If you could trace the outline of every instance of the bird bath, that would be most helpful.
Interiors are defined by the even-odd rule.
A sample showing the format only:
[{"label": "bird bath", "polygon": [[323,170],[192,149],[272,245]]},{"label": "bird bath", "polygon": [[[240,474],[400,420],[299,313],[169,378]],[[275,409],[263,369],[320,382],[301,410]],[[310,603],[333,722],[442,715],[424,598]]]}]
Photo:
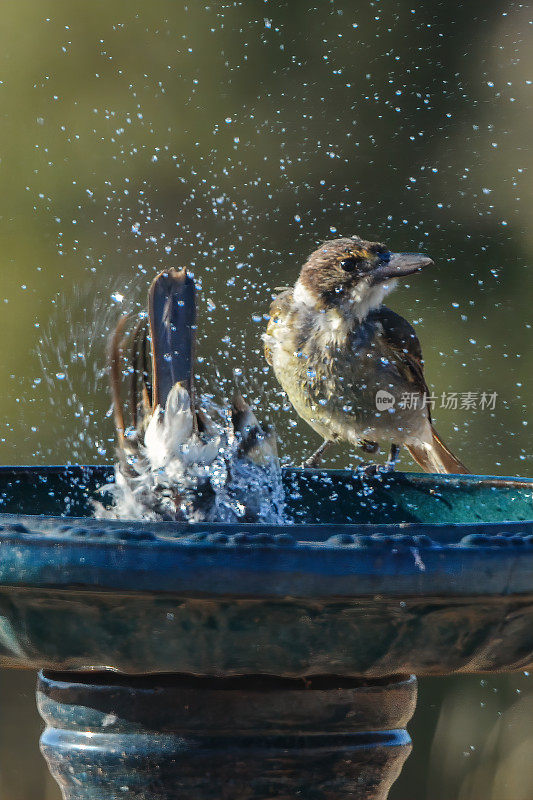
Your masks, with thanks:
[{"label": "bird bath", "polygon": [[94,491],[112,478],[107,467],[1,468],[0,651],[2,665],[40,670],[36,701],[47,726],[40,744],[52,772],[68,800],[153,800],[221,798],[385,798],[411,749],[405,728],[416,707],[416,675],[520,670],[533,666],[533,481],[471,476],[433,476],[395,473],[368,480],[342,471],[286,470],[283,475],[293,526],[155,523],[90,519]]}]

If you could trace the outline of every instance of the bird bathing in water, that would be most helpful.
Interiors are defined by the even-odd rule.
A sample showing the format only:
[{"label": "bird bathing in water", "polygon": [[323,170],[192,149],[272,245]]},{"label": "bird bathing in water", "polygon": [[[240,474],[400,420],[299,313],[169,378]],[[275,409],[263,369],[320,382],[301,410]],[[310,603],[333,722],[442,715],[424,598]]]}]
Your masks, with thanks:
[{"label": "bird bathing in water", "polygon": [[274,431],[261,425],[239,391],[235,391],[229,409],[197,396],[194,385],[196,308],[196,291],[193,278],[183,270],[169,269],[159,274],[150,286],[148,297],[148,313],[137,321],[130,335],[128,404],[131,426],[127,427],[123,390],[123,353],[127,345],[128,316],[121,319],[110,341],[110,379],[118,447],[118,462],[115,468],[115,482],[105,487],[114,500],[111,509],[97,503],[96,516],[126,519],[171,520],[186,522],[283,522],[283,492]]}]

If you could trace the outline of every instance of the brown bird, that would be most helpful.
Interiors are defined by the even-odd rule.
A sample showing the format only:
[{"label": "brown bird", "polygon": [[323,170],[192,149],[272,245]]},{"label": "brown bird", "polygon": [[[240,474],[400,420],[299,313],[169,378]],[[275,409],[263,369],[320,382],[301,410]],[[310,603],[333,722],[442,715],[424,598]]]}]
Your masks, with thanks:
[{"label": "brown bird", "polygon": [[424,378],[421,346],[412,326],[398,314],[382,305],[383,298],[397,285],[397,279],[419,271],[434,263],[426,254],[393,253],[384,245],[353,237],[324,242],[307,260],[294,287],[281,291],[272,304],[265,338],[265,357],[298,413],[325,441],[305,465],[315,465],[330,442],[344,440],[369,452],[376,452],[382,440],[392,443],[387,465],[393,466],[398,457],[400,446],[405,445],[413,458],[426,472],[453,473],[469,472],[440,439],[432,424],[428,400],[429,391]]},{"label": "brown bird", "polygon": [[115,470],[115,482],[105,488],[112,496],[115,504],[109,509],[96,505],[97,515],[124,518],[197,522],[282,522],[284,518],[284,498],[274,430],[261,425],[239,391],[235,391],[230,407],[222,407],[198,395],[194,385],[196,308],[196,291],[193,278],[184,270],[168,269],[156,276],[149,289],[147,314],[140,317],[133,328],[129,370],[129,427],[122,397],[123,370],[122,357],[126,344],[127,316],[120,321],[110,341],[110,374],[119,457]]}]

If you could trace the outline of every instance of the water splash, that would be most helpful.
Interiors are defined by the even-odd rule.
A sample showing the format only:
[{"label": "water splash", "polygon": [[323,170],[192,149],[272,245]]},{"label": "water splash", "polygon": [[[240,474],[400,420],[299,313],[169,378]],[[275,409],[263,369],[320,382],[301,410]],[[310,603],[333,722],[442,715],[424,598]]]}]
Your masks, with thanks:
[{"label": "water splash", "polygon": [[258,522],[280,524],[284,523],[284,494],[274,432],[262,428],[253,413],[240,396],[234,401],[232,414],[210,401],[201,403],[199,412],[204,430],[196,431],[189,393],[179,384],[175,384],[168,397],[164,410],[158,405],[149,421],[143,440],[139,442],[131,431],[122,449],[121,458],[115,468],[115,483],[107,485],[104,490],[112,495],[114,503],[110,510],[98,503],[95,511],[96,517],[154,520],[172,520],[192,522]]},{"label": "water splash", "polygon": [[156,277],[149,291],[148,318],[141,318],[134,327],[130,369],[129,400],[132,426],[126,427],[121,391],[123,373],[121,353],[127,319],[123,318],[117,327],[110,347],[110,369],[119,457],[115,470],[115,483],[105,487],[115,502],[109,510],[97,503],[95,513],[100,517],[198,522],[262,522],[281,524],[285,521],[283,488],[274,430],[262,427],[240,392],[236,389],[230,406],[217,404],[209,397],[197,397],[193,381],[196,298],[194,280],[183,271],[169,270]]},{"label": "water splash", "polygon": [[102,399],[105,395],[107,387],[106,345],[116,312],[116,306],[105,293],[95,297],[94,285],[89,285],[84,288],[76,288],[71,294],[60,296],[55,305],[55,311],[41,335],[36,352],[41,369],[41,375],[38,379],[46,393],[46,414],[47,424],[52,425],[59,441],[66,445],[72,461],[85,462],[107,455],[109,446],[102,422]]}]

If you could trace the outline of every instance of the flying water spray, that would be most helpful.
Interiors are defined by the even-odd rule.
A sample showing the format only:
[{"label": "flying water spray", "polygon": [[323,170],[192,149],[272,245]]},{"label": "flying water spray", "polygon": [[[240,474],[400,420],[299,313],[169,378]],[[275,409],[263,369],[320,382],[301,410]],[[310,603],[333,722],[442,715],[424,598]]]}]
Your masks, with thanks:
[{"label": "flying water spray", "polygon": [[[115,482],[105,487],[114,500],[110,509],[97,502],[95,516],[126,519],[171,520],[186,522],[284,522],[284,504],[281,472],[273,427],[262,427],[237,387],[229,404],[221,405],[199,395],[195,388],[195,336],[197,312],[195,282],[185,270],[168,269],[156,276],[148,292],[148,312],[133,320],[126,316],[120,320],[111,338],[109,350],[109,369],[118,447],[118,461],[115,468]],[[126,357],[128,364],[128,384],[125,388],[123,364]]]}]

